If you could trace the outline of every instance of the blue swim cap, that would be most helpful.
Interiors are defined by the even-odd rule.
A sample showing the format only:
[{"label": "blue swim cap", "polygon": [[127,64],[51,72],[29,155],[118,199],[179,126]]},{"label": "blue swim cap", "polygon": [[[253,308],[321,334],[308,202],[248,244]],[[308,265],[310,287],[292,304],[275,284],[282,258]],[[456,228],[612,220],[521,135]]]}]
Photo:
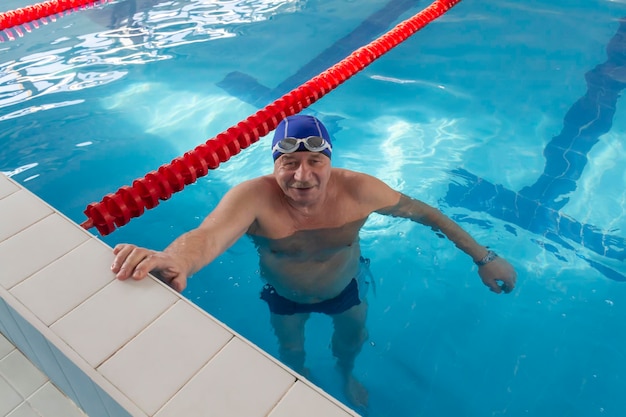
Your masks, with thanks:
[{"label": "blue swim cap", "polygon": [[[327,130],[320,120],[310,115],[293,115],[282,120],[277,127],[275,131],[271,147],[272,150],[278,142],[286,138],[290,138],[303,139],[312,136],[322,137],[332,148],[332,143]],[[325,149],[320,152],[331,159],[331,149]],[[283,154],[279,151],[273,151],[273,157],[274,161]],[[309,150],[301,142],[296,152]]]}]

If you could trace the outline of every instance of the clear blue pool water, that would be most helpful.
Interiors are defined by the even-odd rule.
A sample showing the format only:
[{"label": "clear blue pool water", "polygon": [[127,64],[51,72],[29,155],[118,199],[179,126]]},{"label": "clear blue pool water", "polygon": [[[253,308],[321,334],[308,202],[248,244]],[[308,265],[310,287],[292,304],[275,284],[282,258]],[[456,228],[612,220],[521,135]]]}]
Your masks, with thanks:
[{"label": "clear blue pool water", "polygon": [[[336,142],[334,164],[376,175],[403,192],[440,208],[482,242],[506,257],[518,269],[519,284],[513,294],[497,297],[483,286],[470,259],[426,228],[408,222],[372,215],[362,233],[362,245],[378,284],[376,295],[370,293],[369,340],[358,358],[355,373],[370,390],[370,416],[624,416],[626,379],[626,263],[626,149],[626,106],[618,96],[626,80],[625,62],[607,71],[607,47],[626,12],[625,1],[585,0],[479,2],[466,0],[308,109],[328,123]],[[427,5],[424,1],[319,0],[189,1],[139,2],[134,14],[117,5],[71,14],[0,45],[0,169],[80,224],[86,205],[158,167],[240,121]],[[253,244],[245,238],[192,279],[184,295],[271,354],[278,354],[266,307],[258,296],[261,287]],[[266,138],[172,198],[103,239],[111,244],[128,241],[160,250],[181,233],[197,225],[231,185],[272,170]],[[328,317],[315,316],[307,329],[308,366],[313,369],[312,379],[332,395],[345,402],[333,368]],[[22,0],[7,0],[0,5],[1,12],[30,4]],[[612,48],[625,57],[623,39]]]}]

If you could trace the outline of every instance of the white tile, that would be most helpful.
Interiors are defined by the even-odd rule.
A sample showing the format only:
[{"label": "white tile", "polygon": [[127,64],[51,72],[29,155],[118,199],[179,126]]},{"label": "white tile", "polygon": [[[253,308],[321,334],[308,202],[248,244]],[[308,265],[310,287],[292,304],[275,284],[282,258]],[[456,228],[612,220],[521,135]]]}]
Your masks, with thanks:
[{"label": "white tile", "polygon": [[295,381],[295,377],[280,366],[238,338],[234,338],[185,386],[154,416],[159,417],[261,417],[267,414]]},{"label": "white tile", "polygon": [[9,414],[5,417],[41,417],[41,415],[36,412],[27,402],[23,403]]},{"label": "white tile", "polygon": [[68,344],[92,366],[96,367],[121,347],[179,299],[176,294],[150,278],[139,281],[131,280],[122,281],[114,280],[93,296],[56,322],[50,328]]},{"label": "white tile", "polygon": [[15,346],[5,337],[0,332],[0,359],[4,358],[5,356],[14,350],[15,350]]},{"label": "white tile", "polygon": [[38,391],[32,396],[28,400],[29,405],[42,417],[87,417],[73,402],[53,385],[49,381]]},{"label": "white tile", "polygon": [[78,247],[12,288],[10,292],[36,315],[48,326],[76,307],[86,299],[115,279],[115,275],[110,270],[110,266],[114,257],[111,249],[96,239],[90,239]]},{"label": "white tile", "polygon": [[21,397],[1,375],[0,378],[0,416],[4,416],[6,415],[23,401]]},{"label": "white tile", "polygon": [[0,199],[1,199],[19,190],[19,187],[16,185],[10,180],[7,177],[0,173]]},{"label": "white tile", "polygon": [[0,265],[2,265],[2,273],[0,277],[0,285],[8,289],[42,268],[88,239],[89,235],[58,214],[52,214],[28,228],[4,241],[0,242]]},{"label": "white tile", "polygon": [[4,198],[0,199],[0,213],[2,213],[2,222],[0,222],[0,242],[24,229],[53,212],[51,208],[44,203],[38,198],[26,190],[20,190]]},{"label": "white tile", "polygon": [[316,417],[320,416],[329,417],[349,417],[353,415],[347,412],[335,403],[301,381],[297,381],[296,383],[272,411],[268,417]]},{"label": "white tile", "polygon": [[232,334],[205,314],[185,301],[180,300],[140,334],[104,363],[98,369],[102,374],[148,414],[152,415],[170,398],[232,338]]},{"label": "white tile", "polygon": [[20,351],[16,349],[0,361],[0,373],[6,380],[10,382],[13,387],[23,398],[27,398],[42,386],[48,379],[45,375],[28,360]]}]

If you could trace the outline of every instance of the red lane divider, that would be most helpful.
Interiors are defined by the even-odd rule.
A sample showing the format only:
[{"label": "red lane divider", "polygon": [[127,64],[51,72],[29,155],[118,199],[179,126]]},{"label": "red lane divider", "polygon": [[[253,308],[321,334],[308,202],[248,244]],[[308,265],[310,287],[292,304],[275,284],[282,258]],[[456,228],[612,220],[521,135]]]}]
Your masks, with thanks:
[{"label": "red lane divider", "polygon": [[70,10],[83,9],[89,6],[93,6],[113,1],[114,0],[51,0],[0,14],[0,30],[8,29],[47,17],[55,15]]},{"label": "red lane divider", "polygon": [[370,43],[358,49],[346,58],[237,124],[160,168],[133,182],[132,186],[124,186],[114,193],[106,195],[101,202],[89,204],[84,212],[89,218],[80,225],[87,229],[94,227],[103,235],[109,234],[117,227],[127,224],[131,218],[140,216],[145,210],[157,206],[160,200],[168,200],[173,193],[180,191],[187,185],[207,174],[209,170],[214,169],[276,128],[279,122],[286,117],[298,113],[316,101],[435,19],[462,0],[436,0],[428,7]]}]

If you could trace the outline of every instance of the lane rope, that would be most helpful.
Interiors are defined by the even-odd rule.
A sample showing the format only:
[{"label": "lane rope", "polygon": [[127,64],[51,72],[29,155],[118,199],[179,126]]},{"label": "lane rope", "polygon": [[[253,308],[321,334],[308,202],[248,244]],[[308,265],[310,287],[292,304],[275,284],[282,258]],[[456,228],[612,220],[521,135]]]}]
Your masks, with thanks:
[{"label": "lane rope", "polygon": [[[72,12],[82,10],[111,2],[115,0],[51,0],[22,8],[0,13],[0,31],[3,31],[9,40],[15,40],[15,34],[23,37],[23,29],[28,32],[32,31],[32,28],[39,28],[39,23],[48,24],[47,17],[54,21],[57,16],[63,16]],[[0,41],[4,40],[1,33],[0,34]]]},{"label": "lane rope", "polygon": [[158,205],[160,200],[165,200],[217,167],[276,128],[280,121],[289,116],[298,113],[315,102],[393,48],[442,15],[462,0],[436,0],[429,6],[412,17],[402,22],[380,37],[355,51],[344,59],[255,113],[188,152],[133,182],[131,186],[123,186],[114,193],[106,195],[101,201],[89,204],[84,211],[88,219],[80,225],[86,229],[96,228],[101,235],[106,235],[144,213],[145,209],[151,209]]},{"label": "lane rope", "polygon": [[[166,200],[176,193],[228,160],[275,129],[284,118],[298,113],[315,102],[434,20],[441,16],[462,0],[435,0],[432,4],[368,44],[358,49],[339,62],[243,120],[181,156],[136,180],[129,186],[123,186],[114,193],[105,195],[101,201],[89,204],[84,212],[88,218],[80,225],[86,229],[96,228],[101,235],[106,235],[144,213],[145,209],[151,209],[158,205],[160,200]],[[0,30],[4,30],[68,11],[78,10],[112,1],[108,0],[54,0],[0,14]]]}]

